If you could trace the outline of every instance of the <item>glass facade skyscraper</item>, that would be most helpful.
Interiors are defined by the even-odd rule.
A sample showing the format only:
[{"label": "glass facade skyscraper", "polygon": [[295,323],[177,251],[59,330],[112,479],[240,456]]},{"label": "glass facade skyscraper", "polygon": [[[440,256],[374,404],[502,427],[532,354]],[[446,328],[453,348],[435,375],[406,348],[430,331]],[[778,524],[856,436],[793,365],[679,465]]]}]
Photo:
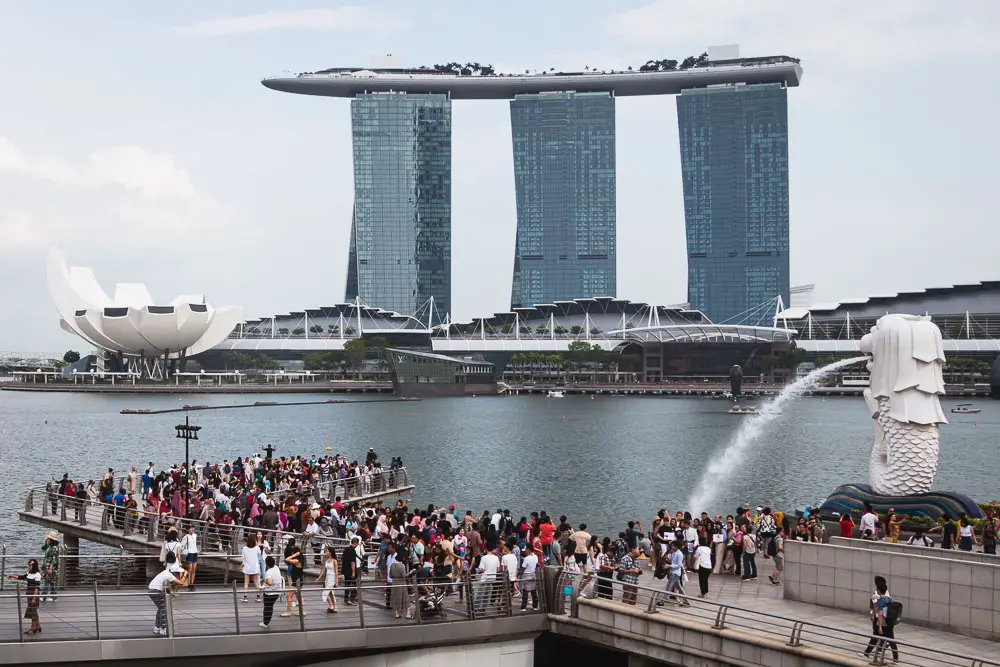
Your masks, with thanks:
[{"label": "glass facade skyscraper", "polygon": [[435,304],[434,317],[451,311],[451,103],[444,94],[374,93],[356,95],[351,104],[354,181],[355,192],[349,253],[346,299],[352,302],[357,295],[369,306],[411,315],[433,296]]},{"label": "glass facade skyscraper", "polygon": [[550,93],[517,95],[510,103],[515,181],[517,229],[511,303],[512,308],[584,297],[616,296],[616,199],[615,100],[610,93]]},{"label": "glass facade skyscraper", "polygon": [[688,299],[691,308],[703,311],[714,323],[769,323],[774,311],[755,308],[780,295],[789,304],[789,214],[787,88],[777,84],[729,85],[683,91],[677,98],[688,264]]}]

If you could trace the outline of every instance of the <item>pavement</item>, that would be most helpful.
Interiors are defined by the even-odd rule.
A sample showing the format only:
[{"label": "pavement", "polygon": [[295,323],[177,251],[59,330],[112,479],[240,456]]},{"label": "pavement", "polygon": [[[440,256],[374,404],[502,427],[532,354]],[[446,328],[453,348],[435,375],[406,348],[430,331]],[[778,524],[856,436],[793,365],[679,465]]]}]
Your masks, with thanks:
[{"label": "pavement", "polygon": [[[344,605],[342,588],[337,591],[338,614],[327,614],[321,584],[311,584],[303,588],[304,616],[300,619],[297,606],[290,617],[280,617],[286,608],[284,597],[278,598],[270,628],[261,628],[263,604],[256,601],[252,590],[248,602],[242,602],[242,590],[235,596],[232,588],[198,586],[196,591],[182,590],[171,599],[175,636],[180,637],[277,632],[298,632],[302,629],[311,630],[357,629],[362,627],[360,607]],[[54,640],[85,640],[123,638],[157,638],[153,633],[155,606],[143,588],[124,591],[100,591],[96,601],[92,591],[71,591],[60,593],[56,602],[42,602],[39,608],[42,633],[22,638],[27,642]],[[418,624],[416,619],[395,619],[393,611],[384,609],[384,589],[363,589],[365,628]],[[18,599],[5,593],[0,599],[0,644],[21,641],[18,619]],[[468,620],[468,609],[466,603],[456,604],[457,596],[450,596],[444,603],[447,619],[435,616],[421,619],[426,624]],[[23,631],[28,629],[31,621],[23,619]],[[26,601],[22,596],[21,616]]]}]

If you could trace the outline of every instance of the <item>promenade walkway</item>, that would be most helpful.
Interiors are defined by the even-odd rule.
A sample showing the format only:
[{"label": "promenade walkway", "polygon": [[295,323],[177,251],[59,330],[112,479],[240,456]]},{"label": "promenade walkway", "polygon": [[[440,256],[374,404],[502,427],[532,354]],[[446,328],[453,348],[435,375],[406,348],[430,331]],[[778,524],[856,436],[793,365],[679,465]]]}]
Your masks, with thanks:
[{"label": "promenade walkway", "polygon": [[[829,654],[847,664],[870,664],[856,655],[867,645],[872,625],[865,610],[852,612],[782,599],[782,587],[769,584],[764,566],[759,580],[745,582],[729,575],[712,575],[708,601],[697,598],[697,578],[687,584],[689,608],[665,601],[664,582],[653,579],[648,572],[641,577],[638,599],[634,606],[622,603],[621,583],[613,582],[613,600],[577,598],[574,603],[570,600],[552,603],[556,632],[560,621],[570,624],[580,620],[579,626],[591,632],[578,638],[593,640],[602,633],[619,635],[619,639],[635,640],[636,636],[645,636],[652,642],[669,642],[671,632],[658,624],[699,631],[708,636],[721,637],[727,634],[759,640],[759,650],[769,642],[793,647],[793,634],[800,647]],[[895,629],[901,656],[899,664],[926,667],[1000,665],[1000,643],[907,624],[905,620]],[[655,592],[662,604],[649,604]],[[616,642],[602,641],[618,648],[627,648]],[[681,632],[677,637],[691,638]]]}]

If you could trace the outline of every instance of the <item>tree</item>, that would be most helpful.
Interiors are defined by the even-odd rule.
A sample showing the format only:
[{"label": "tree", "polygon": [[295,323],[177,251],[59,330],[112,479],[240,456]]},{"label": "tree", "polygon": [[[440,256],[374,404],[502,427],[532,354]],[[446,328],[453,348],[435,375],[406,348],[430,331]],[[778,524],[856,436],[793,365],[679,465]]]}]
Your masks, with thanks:
[{"label": "tree", "polygon": [[80,353],[74,350],[68,350],[63,357],[63,361],[69,364],[79,361],[81,357]]},{"label": "tree", "polygon": [[693,56],[688,56],[690,57],[685,58],[681,64],[679,69],[688,69],[695,66],[698,62],[697,58]]},{"label": "tree", "polygon": [[602,333],[600,329],[596,327],[592,327],[594,328],[591,328],[589,333],[592,335],[599,335]]},{"label": "tree", "polygon": [[520,333],[523,334],[529,334],[531,333],[531,329],[529,327],[525,326],[521,326],[520,329]]},{"label": "tree", "polygon": [[310,333],[314,333],[318,334],[323,332],[323,328],[321,325],[317,325],[313,324],[309,328]]},{"label": "tree", "polygon": [[584,330],[582,326],[576,325],[575,325],[570,328],[570,333],[573,335],[578,335],[582,334]]},{"label": "tree", "polygon": [[567,333],[567,329],[561,325],[557,325],[554,329],[554,333],[558,335],[562,335]]},{"label": "tree", "polygon": [[353,326],[349,325],[347,325],[344,329],[344,335],[346,336],[350,336],[355,334],[355,330]]},{"label": "tree", "polygon": [[367,343],[361,338],[355,338],[346,342],[344,346],[344,354],[348,362],[352,368],[360,372],[360,370],[367,353]]},{"label": "tree", "polygon": [[285,327],[283,327],[278,329],[278,333],[281,335],[286,336],[289,334],[289,329]]},{"label": "tree", "polygon": [[305,331],[303,328],[299,327],[297,328],[296,328],[292,331],[292,335],[297,336],[303,335]]},{"label": "tree", "polygon": [[339,325],[335,324],[331,324],[326,327],[328,332],[331,337],[336,336],[339,331]]}]

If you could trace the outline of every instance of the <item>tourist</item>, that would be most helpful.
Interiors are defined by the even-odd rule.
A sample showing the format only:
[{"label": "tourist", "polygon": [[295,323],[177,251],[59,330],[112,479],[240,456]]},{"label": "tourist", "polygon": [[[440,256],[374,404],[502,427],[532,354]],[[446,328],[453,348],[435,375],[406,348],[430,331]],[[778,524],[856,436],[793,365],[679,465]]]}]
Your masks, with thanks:
[{"label": "tourist", "polygon": [[578,565],[582,567],[585,574],[590,572],[587,566],[591,537],[591,534],[586,531],[587,526],[584,522],[579,525],[579,530],[570,534],[570,538],[574,544],[574,557]]},{"label": "tourist", "polygon": [[41,599],[46,602],[56,602],[60,560],[60,546],[56,532],[51,532],[46,535],[42,549],[43,556],[41,570],[42,576]]},{"label": "tourist", "polygon": [[610,600],[613,599],[613,577],[618,567],[610,544],[599,551],[595,564],[597,576],[597,597]]},{"label": "tourist", "polygon": [[918,526],[915,529],[914,534],[908,540],[906,544],[924,547],[932,547],[934,543],[932,539],[926,536],[922,527]]},{"label": "tourist", "polygon": [[148,585],[148,594],[156,607],[156,611],[153,632],[158,635],[168,635],[165,596],[170,586],[187,586],[187,572],[180,570],[178,577],[176,568],[177,562],[177,554],[173,551],[168,551],[164,558],[165,569],[155,576]]},{"label": "tourist", "polygon": [[[164,564],[166,569],[171,571],[176,576],[183,572],[182,560],[180,552],[180,545],[177,528],[171,527],[167,532],[165,541],[161,548],[161,560]],[[168,592],[172,594],[176,593],[176,587],[172,586],[168,586]],[[167,558],[171,553],[175,556],[171,561]]]},{"label": "tourist", "polygon": [[25,581],[25,601],[26,607],[24,618],[30,620],[30,627],[24,634],[31,635],[41,632],[40,621],[38,611],[40,600],[40,592],[42,581],[42,574],[36,559],[29,559],[27,566],[27,571],[23,574],[18,575],[14,574],[7,575],[8,579]]},{"label": "tourist", "polygon": [[899,661],[899,653],[897,644],[893,641],[894,637],[894,625],[897,619],[890,617],[888,613],[892,602],[885,578],[877,575],[874,579],[876,591],[871,597],[870,606],[870,614],[872,622],[872,636],[865,650],[857,655],[866,659],[870,658],[872,652],[881,643],[888,642],[888,646],[892,649],[894,663]]},{"label": "tourist", "polygon": [[520,611],[526,611],[528,599],[530,594],[532,610],[537,610],[539,607],[538,601],[536,575],[539,562],[534,547],[528,543],[525,548],[525,555],[521,564],[521,579],[520,583],[521,597],[521,602]]},{"label": "tourist", "polygon": [[741,577],[743,572],[743,544],[745,537],[744,528],[740,525],[736,524],[733,529],[732,536],[732,543],[730,547],[733,559],[733,569],[731,573],[734,576]]},{"label": "tourist", "polygon": [[954,550],[957,546],[957,541],[958,529],[950,514],[943,514],[941,518],[942,523],[929,531],[927,532],[935,532],[940,531],[942,535],[941,549]]},{"label": "tourist", "polygon": [[394,551],[390,551],[391,563],[387,571],[387,583],[390,593],[390,605],[394,612],[394,618],[400,619],[404,611],[407,619],[413,618],[409,605],[409,591],[406,583],[407,567],[403,561],[394,559]]},{"label": "tourist", "polygon": [[[286,601],[286,610],[280,615],[283,617],[290,617],[292,612],[293,604],[298,605],[300,601],[305,602],[299,599],[297,593],[303,572],[304,557],[300,549],[296,544],[294,538],[291,538],[286,547],[284,553],[287,574]],[[306,611],[300,607],[300,614],[305,615]]]},{"label": "tourist", "polygon": [[266,557],[272,553],[272,549],[268,540],[264,537],[264,533],[261,531],[257,531],[256,536],[256,545],[258,546],[260,553],[260,572],[262,577],[266,569]]},{"label": "tourist", "polygon": [[713,523],[713,529],[711,537],[713,552],[713,574],[720,574],[725,567],[727,548],[728,533],[724,525],[720,521]]},{"label": "tourist", "polygon": [[503,543],[502,549],[501,566],[507,577],[507,583],[512,597],[520,592],[518,588],[518,576],[520,564],[520,558],[512,552],[512,542]]},{"label": "tourist", "polygon": [[760,516],[757,527],[758,546],[762,552],[765,559],[769,558],[768,553],[768,545],[773,539],[776,533],[776,520],[769,507],[762,507]]},{"label": "tourist", "polygon": [[[666,588],[667,594],[676,593],[682,596],[686,596],[683,579],[684,569],[684,559],[682,551],[682,543],[679,541],[675,541],[670,544],[670,551],[668,577],[668,582]],[[690,606],[690,603],[683,597],[670,596],[682,606]]]},{"label": "tourist", "polygon": [[757,579],[757,569],[755,560],[757,551],[756,537],[749,532],[744,535],[742,543],[743,549],[743,574],[741,578],[744,581],[751,581]]},{"label": "tourist", "polygon": [[327,604],[327,613],[338,613],[335,595],[335,590],[339,582],[338,563],[336,552],[334,546],[327,546],[325,559],[322,571],[315,581],[324,583],[323,594],[321,600]]},{"label": "tourist", "polygon": [[870,533],[871,537],[870,539],[877,539],[877,525],[879,520],[877,515],[873,511],[871,503],[865,503],[865,511],[860,520],[859,525],[859,529],[862,535],[863,536]]},{"label": "tourist", "polygon": [[263,609],[262,620],[259,626],[263,628],[268,628],[272,619],[274,606],[279,598],[284,586],[284,582],[280,571],[273,556],[269,555],[265,559],[265,570],[261,582],[261,587],[263,591]]},{"label": "tourist", "polygon": [[478,569],[480,577],[474,600],[477,613],[483,613],[498,605],[497,590],[499,580],[498,575],[500,564],[500,559],[494,552],[495,545],[488,543],[488,551],[481,556]]},{"label": "tourist", "polygon": [[849,513],[845,512],[840,515],[838,522],[840,527],[840,537],[845,538],[853,538],[855,523]]},{"label": "tourist", "polygon": [[707,538],[703,537],[699,539],[699,545],[694,552],[694,566],[698,574],[700,593],[700,598],[707,598],[709,591],[708,580],[712,572],[712,551],[708,544]]},{"label": "tourist", "polygon": [[794,539],[797,541],[810,541],[810,536],[806,524],[806,520],[803,516],[798,519],[794,533]]},{"label": "tourist", "polygon": [[194,523],[189,526],[187,533],[181,541],[180,548],[180,552],[187,566],[189,590],[194,591],[199,552],[198,548],[196,531]]},{"label": "tourist", "polygon": [[249,602],[247,592],[251,581],[255,587],[257,603],[261,601],[260,586],[259,582],[260,574],[260,561],[261,551],[255,534],[251,534],[247,536],[246,544],[242,547],[242,561],[241,570],[244,575],[244,594],[242,598],[243,603]]},{"label": "tourist", "polygon": [[960,520],[958,529],[959,533],[959,549],[970,553],[973,549],[973,544],[979,544],[980,542],[976,537],[973,527],[967,517],[963,516]]},{"label": "tourist", "polygon": [[351,540],[351,546],[343,549],[341,560],[341,568],[344,578],[344,599],[345,605],[349,606],[358,604],[357,598],[358,594],[357,588],[358,580],[358,558],[354,543],[359,539],[356,537]]},{"label": "tourist", "polygon": [[776,586],[781,584],[781,574],[784,568],[784,550],[785,532],[784,527],[778,524],[777,532],[771,546],[772,553],[772,557],[774,561],[774,572],[769,577],[770,582]]},{"label": "tourist", "polygon": [[982,536],[983,552],[986,554],[996,555],[997,536],[998,530],[996,517],[992,516],[988,516],[984,521],[982,527]]},{"label": "tourist", "polygon": [[[635,605],[638,590],[637,586],[638,582],[638,578],[641,573],[637,560],[640,554],[638,546],[631,549],[619,562],[618,568],[618,578],[622,582],[623,586],[622,602],[629,605]],[[525,607],[522,602],[522,609]]]}]

